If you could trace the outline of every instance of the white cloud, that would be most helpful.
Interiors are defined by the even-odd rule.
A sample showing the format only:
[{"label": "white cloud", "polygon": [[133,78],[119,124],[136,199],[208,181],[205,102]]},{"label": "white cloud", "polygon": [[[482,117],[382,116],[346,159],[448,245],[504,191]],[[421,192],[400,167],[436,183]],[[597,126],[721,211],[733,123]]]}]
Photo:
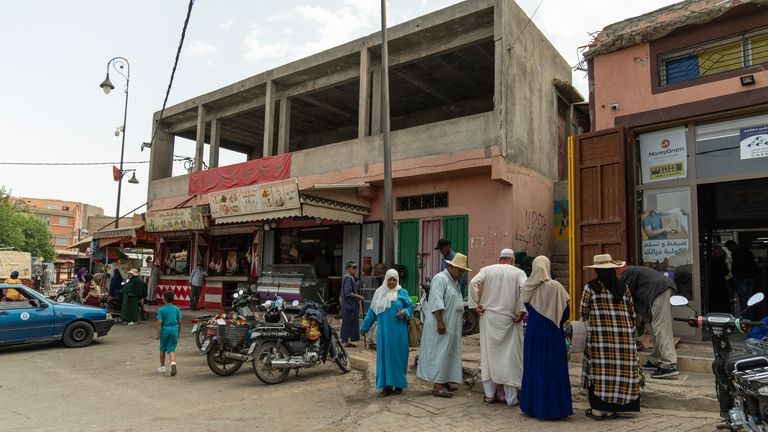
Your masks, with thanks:
[{"label": "white cloud", "polygon": [[213,57],[218,51],[217,47],[207,42],[203,41],[193,41],[190,46],[186,50],[189,55],[193,57],[199,58],[206,62],[209,66],[213,66],[214,62]]},{"label": "white cloud", "polygon": [[234,23],[234,19],[233,18],[229,18],[226,22],[220,25],[219,26],[220,29],[227,31],[229,31],[232,27]]}]

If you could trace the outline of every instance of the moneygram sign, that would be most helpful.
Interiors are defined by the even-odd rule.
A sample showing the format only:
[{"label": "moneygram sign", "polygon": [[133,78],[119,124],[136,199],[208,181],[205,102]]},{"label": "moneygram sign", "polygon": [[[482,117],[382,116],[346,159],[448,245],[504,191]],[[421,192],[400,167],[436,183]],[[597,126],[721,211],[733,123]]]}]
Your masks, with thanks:
[{"label": "moneygram sign", "polygon": [[687,177],[687,148],[685,130],[684,126],[667,129],[639,135],[642,176],[643,184],[654,182]]}]

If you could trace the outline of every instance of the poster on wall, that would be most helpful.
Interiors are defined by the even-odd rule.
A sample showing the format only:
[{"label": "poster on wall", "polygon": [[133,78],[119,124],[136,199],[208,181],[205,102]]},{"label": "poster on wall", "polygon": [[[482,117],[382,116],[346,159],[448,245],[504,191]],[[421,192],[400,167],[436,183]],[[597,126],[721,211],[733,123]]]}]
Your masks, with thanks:
[{"label": "poster on wall", "polygon": [[203,207],[188,207],[183,208],[154,211],[148,211],[146,215],[146,230],[149,232],[164,232],[190,230],[202,230],[206,228]]},{"label": "poster on wall", "polygon": [[768,157],[768,125],[762,125],[753,127],[740,129],[740,159],[742,160]]},{"label": "poster on wall", "polygon": [[684,126],[672,128],[639,135],[642,178],[643,184],[687,177],[687,154],[686,131]]},{"label": "poster on wall", "polygon": [[568,240],[569,236],[568,225],[568,200],[554,200],[554,211],[553,236],[555,240]]},{"label": "poster on wall", "polygon": [[641,215],[642,225],[642,246],[643,262],[648,263],[655,263],[667,261],[677,256],[687,256],[690,248],[688,214],[685,210],[678,208],[666,210],[647,210]]}]

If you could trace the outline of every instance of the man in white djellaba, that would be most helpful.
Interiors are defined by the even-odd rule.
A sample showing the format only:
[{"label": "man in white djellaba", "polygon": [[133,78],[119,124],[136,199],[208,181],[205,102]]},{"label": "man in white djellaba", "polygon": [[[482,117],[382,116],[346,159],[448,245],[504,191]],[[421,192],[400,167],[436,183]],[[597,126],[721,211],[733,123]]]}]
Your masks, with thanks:
[{"label": "man in white djellaba", "polygon": [[523,320],[525,312],[520,293],[522,287],[527,278],[524,271],[514,266],[514,252],[510,249],[504,249],[500,252],[499,263],[482,268],[469,284],[469,306],[475,309],[480,316],[481,375],[485,394],[484,402],[491,403],[495,401],[497,386],[503,385],[506,402],[510,407],[518,404],[518,392],[522,383],[523,359]]}]

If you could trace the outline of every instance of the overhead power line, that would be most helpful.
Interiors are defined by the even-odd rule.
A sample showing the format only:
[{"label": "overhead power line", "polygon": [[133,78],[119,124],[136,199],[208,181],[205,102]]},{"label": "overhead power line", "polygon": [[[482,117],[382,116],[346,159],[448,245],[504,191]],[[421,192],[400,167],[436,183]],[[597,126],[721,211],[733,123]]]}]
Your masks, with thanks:
[{"label": "overhead power line", "polygon": [[[104,165],[119,165],[119,162],[0,162],[0,165],[15,166],[81,166]],[[124,161],[123,165],[132,164],[145,164],[151,161]],[[173,158],[174,162],[180,162],[188,160],[190,158]]]}]

